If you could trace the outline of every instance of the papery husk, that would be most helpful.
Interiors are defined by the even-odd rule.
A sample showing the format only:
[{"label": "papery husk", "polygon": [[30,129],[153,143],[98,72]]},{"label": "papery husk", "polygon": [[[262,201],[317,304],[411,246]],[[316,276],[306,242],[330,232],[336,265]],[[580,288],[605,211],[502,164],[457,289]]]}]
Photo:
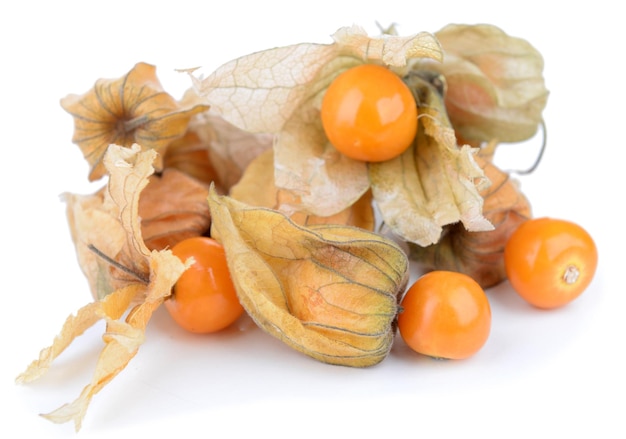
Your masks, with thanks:
[{"label": "papery husk", "polygon": [[[149,273],[149,251],[141,236],[141,222],[138,214],[139,198],[141,192],[148,184],[150,176],[154,173],[153,163],[157,155],[156,150],[146,150],[143,154],[140,145],[134,145],[129,148],[118,145],[111,145],[104,156],[103,163],[106,170],[115,172],[115,178],[110,178],[106,186],[92,195],[82,195],[67,193],[63,195],[67,206],[66,210],[71,236],[75,246],[79,264],[88,281],[94,300],[102,299],[115,290],[137,281],[137,275],[145,278]],[[101,257],[94,249],[100,253],[106,255],[126,267],[128,271],[121,270]]]},{"label": "papery husk", "polygon": [[328,140],[324,132],[319,112],[315,107],[305,104],[297,109],[278,135],[274,148],[275,185],[282,190],[291,192],[298,203],[290,205],[283,203],[282,209],[299,210],[309,215],[324,217],[334,216],[347,209],[363,197],[370,188],[371,183],[368,177],[366,162],[355,160],[339,152]]},{"label": "papery husk", "polygon": [[165,168],[160,175],[152,175],[147,186],[143,190],[139,199],[138,212],[141,222],[141,233],[146,247],[151,250],[160,250],[172,247],[184,239],[207,234],[210,226],[210,214],[206,199],[208,195],[208,185],[202,183],[175,168]]},{"label": "papery husk", "polygon": [[220,196],[213,190],[209,197],[214,234],[224,245],[229,268],[241,303],[259,327],[298,351],[324,363],[364,368],[379,363],[387,356],[394,338],[394,324],[398,309],[398,297],[405,287],[408,277],[408,261],[405,253],[393,242],[381,235],[350,226],[334,225],[299,226],[282,213],[272,209],[253,207],[226,196]]},{"label": "papery husk", "polygon": [[207,185],[207,187],[212,183],[221,184],[219,175],[211,159],[210,144],[202,139],[191,125],[183,137],[174,141],[168,146],[167,151],[163,159],[163,167],[166,169],[176,169],[188,175],[198,181]]},{"label": "papery husk", "polygon": [[371,37],[359,26],[343,27],[335,32],[332,44],[305,43],[269,49],[244,56],[223,65],[203,79],[193,78],[196,93],[206,98],[212,109],[233,125],[254,133],[271,133],[275,135],[274,152],[276,186],[291,193],[299,201],[291,209],[299,209],[309,215],[328,217],[340,213],[359,200],[370,189],[366,163],[350,159],[337,151],[329,142],[324,133],[319,115],[319,109],[324,91],[335,77],[347,69],[363,63],[383,64],[396,71],[405,72],[411,59],[422,58],[441,59],[441,49],[438,42],[430,33],[422,32],[405,37],[386,35]]},{"label": "papery husk", "polygon": [[92,196],[67,195],[70,228],[81,267],[88,279],[94,298],[75,313],[68,316],[51,345],[41,350],[39,356],[15,379],[19,383],[28,383],[40,378],[50,368],[51,364],[77,337],[102,319],[107,325],[102,337],[104,342],[91,380],[76,399],[42,416],[55,423],[74,422],[76,431],[80,430],[85,415],[93,397],[118,375],[137,353],[145,338],[146,327],[154,312],[171,293],[173,285],[190,264],[184,263],[169,250],[151,251],[144,244],[138,212],[139,197],[154,171],[153,164],[157,152],[151,149],[143,152],[137,144],[128,148],[117,145],[110,145],[103,159],[103,164],[110,176],[107,186]]},{"label": "papery husk", "polygon": [[542,113],[547,103],[548,93],[543,76],[544,61],[539,51],[526,40],[508,35],[496,26],[486,24],[470,25],[450,24],[434,34],[442,45],[444,55],[442,63],[416,62],[415,68],[435,69],[445,76],[447,85],[445,100],[447,111],[454,128],[461,137],[471,142],[488,142],[496,139],[500,142],[520,142],[535,136],[543,117]]},{"label": "papery husk", "polygon": [[374,199],[380,210],[382,219],[392,232],[404,240],[422,246],[427,246],[438,242],[445,226],[459,222],[468,230],[475,231],[492,230],[493,226],[483,214],[483,198],[479,192],[490,185],[490,181],[475,159],[478,149],[465,145],[457,145],[456,137],[446,113],[441,92],[421,74],[410,74],[405,80],[410,89],[414,92],[419,110],[417,135],[413,145],[398,157],[382,162],[369,164],[369,173]]},{"label": "papery husk", "polygon": [[[147,255],[152,251],[170,248],[182,239],[207,234],[210,227],[210,214],[206,200],[209,187],[175,168],[166,169],[156,176],[152,164],[157,152],[150,150],[141,153],[139,145],[129,148],[113,145],[105,166],[116,171],[116,178],[111,179],[107,185],[93,194],[87,195],[67,193],[63,195],[67,208],[68,223],[80,266],[87,279],[93,298],[99,300],[116,290],[136,281],[138,275],[145,278],[150,274]],[[121,270],[100,255],[105,255],[128,270]],[[123,170],[130,174],[124,176],[120,175]],[[122,160],[131,160],[131,165]]]},{"label": "papery husk", "polygon": [[134,143],[144,149],[152,149],[160,153],[154,159],[154,165],[157,170],[162,169],[162,158],[169,144],[185,134],[190,119],[195,115],[207,110],[209,106],[202,102],[190,99],[183,105],[164,91],[156,75],[156,66],[139,62],[122,78],[97,80],[92,89],[81,95],[71,94],[61,100],[61,106],[74,117],[74,127],[73,142],[78,145],[90,166],[89,181],[95,181],[107,175],[103,160],[110,143],[130,148]]},{"label": "papery husk", "polygon": [[[235,126],[219,116],[210,112],[206,112],[194,118],[190,123],[189,132],[198,139],[200,143],[204,145],[207,151],[206,157],[215,173],[213,182],[220,193],[228,193],[231,187],[237,183],[250,163],[263,152],[272,148],[275,136],[265,133],[251,133]],[[202,180],[206,182],[207,178]]]},{"label": "papery husk", "polygon": [[[223,194],[228,192],[233,185],[237,183],[252,160],[265,151],[272,148],[275,136],[265,133],[252,133],[237,127],[211,111],[204,111],[191,118],[185,135],[169,144],[163,160],[163,168],[175,168],[183,172],[208,186],[213,183],[218,191]],[[181,101],[181,105],[190,107],[203,99],[188,89]]]},{"label": "papery husk", "polygon": [[297,208],[301,201],[292,192],[277,188],[274,181],[274,163],[273,150],[269,149],[258,157],[249,165],[241,179],[236,185],[232,187],[229,195],[237,200],[253,206],[264,207],[283,211],[293,221],[300,225],[333,224],[349,225],[369,230],[374,230],[375,222],[371,191],[367,191],[361,198],[346,209],[334,215],[325,217],[308,214]]},{"label": "papery husk", "polygon": [[385,35],[370,37],[363,28],[354,25],[338,29],[332,36],[334,41],[330,44],[302,43],[268,49],[243,56],[226,63],[204,78],[191,77],[194,84],[192,93],[204,97],[213,111],[235,126],[254,133],[278,133],[298,108],[308,101],[318,99],[320,93],[332,82],[333,78],[346,69],[365,62],[380,63],[396,69],[406,68],[410,60],[422,58],[442,60],[442,52],[439,42],[431,33],[423,32],[408,36]]},{"label": "papery husk", "polygon": [[512,233],[525,221],[532,217],[531,206],[525,195],[521,192],[518,182],[512,180],[509,174],[502,171],[489,160],[481,156],[477,156],[477,161],[484,170],[486,175],[492,182],[491,186],[480,192],[484,199],[483,215],[496,227],[492,231],[475,232],[469,231],[459,223],[446,226],[443,236],[439,242],[433,245],[423,247],[409,242],[410,259],[418,262],[427,269],[456,271],[469,275],[484,288],[492,287],[506,279],[503,255],[506,242]]}]

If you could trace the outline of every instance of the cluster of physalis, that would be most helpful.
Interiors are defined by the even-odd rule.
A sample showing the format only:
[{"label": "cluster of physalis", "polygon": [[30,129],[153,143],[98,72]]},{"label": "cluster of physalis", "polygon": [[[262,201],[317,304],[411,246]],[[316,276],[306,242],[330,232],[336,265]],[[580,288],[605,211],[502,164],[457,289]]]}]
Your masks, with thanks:
[{"label": "cluster of physalis", "polygon": [[[529,202],[509,175],[495,165],[493,158],[499,142],[522,142],[536,135],[548,97],[542,74],[544,60],[533,46],[490,25],[450,25],[437,32],[400,37],[392,29],[372,38],[357,26],[337,30],[331,44],[300,43],[239,57],[202,78],[188,71],[192,86],[179,101],[163,91],[152,66],[141,62],[119,80],[99,80],[87,94],[64,97],[61,106],[75,118],[74,139],[90,165],[89,180],[107,180],[99,191],[89,195],[65,194],[68,220],[78,258],[94,299],[67,319],[59,335],[17,379],[24,383],[40,377],[76,336],[101,319],[106,322],[105,342],[92,380],[76,400],[44,416],[55,422],[73,421],[78,430],[92,397],[122,370],[139,349],[152,313],[163,304],[181,328],[205,334],[225,329],[246,312],[258,326],[300,352],[325,363],[357,367],[373,366],[386,358],[397,333],[417,353],[439,358],[463,359],[481,350],[491,332],[491,312],[486,289],[506,280],[529,304],[548,309],[569,303],[588,287],[597,266],[597,250],[588,232],[570,221],[532,217]],[[424,273],[409,287],[410,264],[422,266]]]}]

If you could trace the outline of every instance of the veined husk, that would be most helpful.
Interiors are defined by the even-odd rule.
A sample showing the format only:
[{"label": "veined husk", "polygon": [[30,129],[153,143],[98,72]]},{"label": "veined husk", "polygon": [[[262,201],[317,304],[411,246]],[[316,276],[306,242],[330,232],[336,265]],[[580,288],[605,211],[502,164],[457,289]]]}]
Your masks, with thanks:
[{"label": "veined husk", "polygon": [[408,242],[422,246],[427,246],[438,242],[446,225],[460,223],[469,231],[481,231],[492,230],[493,226],[483,214],[483,198],[479,192],[491,184],[475,159],[478,149],[465,145],[459,146],[446,112],[441,91],[433,84],[432,72],[413,72],[403,79],[415,95],[420,114],[416,138],[412,146],[399,156],[383,162],[368,164],[370,181],[375,202],[379,209],[383,220],[393,233]]},{"label": "veined husk", "polygon": [[503,257],[504,247],[508,239],[521,223],[532,217],[530,202],[521,191],[517,182],[511,179],[509,174],[501,170],[489,160],[479,155],[476,160],[492,183],[480,193],[484,198],[483,214],[495,227],[490,231],[469,231],[460,224],[453,224],[445,228],[443,238],[435,244],[423,247],[409,242],[410,259],[418,261],[428,269],[449,270],[465,273],[473,278],[484,288],[492,287],[506,279],[506,275]]},{"label": "veined husk", "polygon": [[227,196],[219,196],[213,188],[209,196],[212,219],[212,235],[223,243],[230,271],[241,303],[259,327],[302,353],[325,363],[358,367],[372,366],[383,360],[389,352],[394,336],[394,324],[398,310],[398,296],[404,290],[408,277],[408,260],[405,253],[393,242],[381,235],[351,226],[331,225],[299,226],[282,213],[273,209],[252,207]]},{"label": "veined husk", "polygon": [[189,99],[185,102],[179,102],[165,92],[156,75],[156,67],[139,61],[125,76],[114,79],[99,79],[90,90],[81,95],[71,94],[61,100],[61,106],[74,118],[74,132],[72,140],[79,147],[90,166],[89,180],[94,181],[104,177],[107,173],[103,160],[110,144],[115,144],[129,148],[136,144],[144,150],[152,149],[160,153],[155,156],[154,168],[159,171],[163,168],[162,158],[171,142],[182,137],[186,132],[189,121],[193,116],[208,110],[209,106],[194,99]]},{"label": "veined husk", "polygon": [[331,145],[324,132],[319,115],[319,109],[324,92],[333,79],[347,69],[365,63],[386,65],[400,75],[406,71],[411,60],[426,58],[440,60],[442,53],[438,41],[429,33],[421,32],[405,37],[386,35],[371,37],[359,26],[339,28],[333,35],[332,44],[303,43],[274,48],[246,55],[226,63],[204,78],[193,78],[194,90],[218,114],[235,126],[253,133],[271,133],[275,135],[274,145],[275,183],[278,188],[291,192],[299,200],[296,206],[284,205],[281,210],[300,210],[309,215],[328,217],[344,211],[363,197],[370,187],[366,163],[354,160],[342,154]]},{"label": "veined husk", "polygon": [[443,48],[444,55],[441,63],[418,60],[412,67],[434,69],[445,75],[447,86],[445,98],[448,115],[457,133],[468,142],[488,142],[496,139],[501,142],[519,142],[533,137],[540,126],[549,94],[543,76],[544,62],[540,52],[526,40],[508,35],[498,27],[488,24],[469,25],[449,24],[434,34]]},{"label": "veined husk", "polygon": [[431,93],[427,83],[408,84],[417,93],[425,93],[424,99],[419,102],[421,147],[411,147],[402,157],[375,164],[352,159],[339,152],[327,138],[320,118],[320,107],[325,91],[334,78],[349,68],[366,63],[384,65],[401,77],[415,73],[415,68],[420,62],[438,64],[442,61],[442,49],[434,35],[423,32],[404,37],[387,34],[373,37],[357,26],[339,29],[333,36],[333,44],[316,44],[306,43],[274,48],[244,56],[225,64],[205,78],[194,80],[195,92],[226,120],[243,129],[258,133],[269,132],[274,134],[273,154],[274,170],[273,183],[282,194],[277,209],[288,213],[299,212],[304,218],[328,218],[354,211],[353,206],[371,195],[386,224],[398,237],[422,245],[428,245],[439,240],[443,226],[460,221],[470,230],[485,230],[493,227],[481,216],[482,200],[477,191],[487,182],[473,159],[474,149],[466,145],[458,148],[454,131],[447,117],[441,94]]},{"label": "veined husk", "polygon": [[[92,378],[76,399],[42,416],[55,423],[74,422],[76,431],[80,430],[84,417],[93,397],[121,372],[136,354],[144,341],[146,328],[154,312],[170,294],[173,286],[192,261],[183,262],[168,249],[150,251],[143,240],[138,206],[140,194],[148,185],[154,170],[153,164],[157,153],[154,149],[142,150],[138,144],[128,148],[118,145],[110,145],[103,159],[103,163],[110,178],[106,187],[92,196],[67,195],[70,228],[81,268],[88,279],[94,298],[68,317],[52,344],[41,350],[39,356],[15,379],[19,383],[27,383],[36,380],[46,373],[55,359],[78,337],[99,321],[104,321],[106,325],[102,338],[103,344]],[[118,269],[115,273],[109,269],[115,264],[122,264],[127,270]]]},{"label": "veined husk", "polygon": [[208,192],[208,186],[191,177],[187,174],[175,168],[166,167],[160,175],[151,175],[146,186],[138,198],[138,213],[140,220],[142,237],[147,248],[151,250],[159,250],[172,247],[184,239],[205,234],[210,228],[210,217],[206,199]]},{"label": "veined husk", "polygon": [[295,222],[301,225],[326,224],[341,224],[350,225],[368,230],[374,230],[375,222],[371,191],[366,192],[362,197],[350,206],[337,214],[323,217],[305,213],[297,210],[292,212],[283,206],[297,206],[301,200],[291,192],[281,189],[276,186],[274,178],[274,154],[272,149],[268,149],[254,159],[246,169],[240,180],[231,189],[229,195],[234,198],[247,204],[260,207],[266,207],[284,212]]}]

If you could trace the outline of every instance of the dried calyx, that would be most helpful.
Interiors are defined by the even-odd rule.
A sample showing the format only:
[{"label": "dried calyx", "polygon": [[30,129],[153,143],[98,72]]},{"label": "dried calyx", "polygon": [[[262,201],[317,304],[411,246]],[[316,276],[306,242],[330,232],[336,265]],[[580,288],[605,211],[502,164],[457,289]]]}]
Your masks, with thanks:
[{"label": "dried calyx", "polygon": [[394,322],[397,316],[399,295],[403,292],[408,278],[408,261],[405,253],[393,242],[375,233],[351,226],[326,224],[302,227],[277,210],[252,207],[226,196],[219,196],[213,191],[208,199],[213,219],[212,234],[224,244],[229,267],[242,305],[260,327],[297,350],[326,363],[360,367],[373,365],[383,360],[389,352],[394,336]]}]

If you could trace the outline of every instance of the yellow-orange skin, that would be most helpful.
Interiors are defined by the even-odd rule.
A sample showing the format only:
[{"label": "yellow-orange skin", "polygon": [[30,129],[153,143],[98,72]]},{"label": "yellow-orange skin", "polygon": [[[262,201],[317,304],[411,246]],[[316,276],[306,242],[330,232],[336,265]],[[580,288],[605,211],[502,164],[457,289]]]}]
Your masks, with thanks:
[{"label": "yellow-orange skin", "polygon": [[440,270],[427,273],[418,279],[407,291],[401,303],[401,311],[398,317],[398,329],[403,339],[410,348],[419,353],[435,358],[459,360],[468,358],[477,353],[484,345],[488,339],[491,327],[491,308],[485,292],[475,280],[465,274],[449,271]]},{"label": "yellow-orange skin", "polygon": [[375,162],[385,161],[396,157],[406,150],[413,142],[417,131],[417,109],[416,102],[410,90],[397,74],[382,66],[371,64],[364,64],[347,70],[336,77],[326,91],[321,105],[321,119],[324,130],[331,144],[346,156],[362,161]]},{"label": "yellow-orange skin", "polygon": [[212,238],[198,236],[178,242],[171,251],[184,262],[191,256],[196,261],[181,275],[174,287],[172,296],[165,301],[166,309],[178,325],[190,332],[197,333],[210,333],[219,331],[229,326],[240,317],[243,312],[243,308],[238,299],[235,288],[229,273],[223,246]]},{"label": "yellow-orange skin", "polygon": [[[577,224],[566,220],[545,217],[531,219],[520,225],[510,237],[505,247],[504,256],[506,274],[513,289],[530,304],[543,309],[551,309],[563,306],[580,296],[590,284],[596,272],[598,261],[598,252],[594,240],[587,231]],[[565,274],[568,269],[577,271],[577,275],[568,280]]]}]

